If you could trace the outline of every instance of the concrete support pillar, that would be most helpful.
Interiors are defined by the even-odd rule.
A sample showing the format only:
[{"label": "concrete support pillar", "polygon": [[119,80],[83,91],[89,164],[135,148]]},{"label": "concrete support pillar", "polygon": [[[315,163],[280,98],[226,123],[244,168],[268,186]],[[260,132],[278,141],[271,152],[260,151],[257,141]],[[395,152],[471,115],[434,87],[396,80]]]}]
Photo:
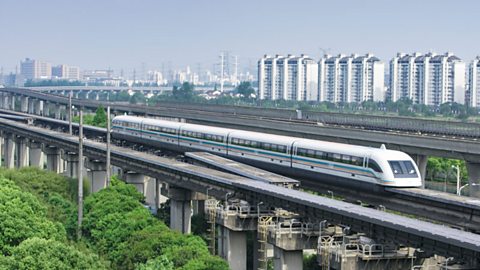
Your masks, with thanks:
[{"label": "concrete support pillar", "polygon": [[43,105],[44,109],[43,107],[43,116],[48,117],[50,116],[50,110],[51,104],[47,102],[46,101]]},{"label": "concrete support pillar", "polygon": [[47,162],[47,170],[49,170],[57,173],[61,173],[63,169],[62,167],[61,154],[60,149],[57,148],[57,147],[45,145],[43,147],[43,152],[45,153]]},{"label": "concrete support pillar", "polygon": [[78,153],[72,152],[65,152],[64,151],[63,158],[66,162],[66,166],[65,175],[68,177],[73,178],[77,178],[78,176],[78,161],[79,163],[78,157]]},{"label": "concrete support pillar", "polygon": [[4,92],[0,92],[0,108],[3,109],[4,109]]},{"label": "concrete support pillar", "polygon": [[192,206],[193,214],[196,215],[203,215],[205,212],[205,200],[193,200],[192,202]]},{"label": "concrete support pillar", "polygon": [[16,98],[17,98],[16,96],[12,94],[11,97],[10,110],[15,110],[16,108],[15,104],[16,102]]},{"label": "concrete support pillar", "polygon": [[94,193],[97,192],[106,187],[106,163],[102,161],[89,159],[86,161],[85,166],[88,170],[87,171],[88,178],[90,182],[90,193]]},{"label": "concrete support pillar", "polygon": [[55,119],[61,119],[61,106],[57,104],[58,105],[55,105],[54,111],[54,115]]},{"label": "concrete support pillar", "polygon": [[156,210],[159,206],[156,206],[156,179],[149,177],[139,173],[133,172],[127,172],[125,178],[126,182],[135,186],[137,190],[145,196],[145,201],[151,208]]},{"label": "concrete support pillar", "polygon": [[36,115],[42,115],[43,109],[43,101],[41,100],[33,100],[33,111],[32,113]]},{"label": "concrete support pillar", "polygon": [[163,184],[159,179],[156,179],[155,184],[156,185],[155,189],[156,193],[155,200],[155,206],[158,210],[161,205],[162,204],[166,203],[168,199],[168,197],[162,195],[162,190],[166,185],[167,184]]},{"label": "concrete support pillar", "polygon": [[474,162],[466,161],[466,165],[468,173],[469,179],[469,192],[470,196],[480,198],[480,162]]},{"label": "concrete support pillar", "polygon": [[4,138],[4,159],[5,167],[8,168],[14,168],[15,164],[15,144],[14,135],[12,134],[7,134]]},{"label": "concrete support pillar", "polygon": [[425,180],[427,171],[426,171],[428,159],[428,156],[426,155],[411,155],[414,160],[416,163],[420,173],[422,181],[422,188],[425,188]]},{"label": "concrete support pillar", "polygon": [[29,166],[36,167],[43,169],[44,159],[43,153],[42,150],[42,144],[38,142],[30,141],[29,142],[29,148],[28,146],[29,152]]},{"label": "concrete support pillar", "polygon": [[274,246],[274,270],[302,270],[303,268],[303,254],[302,250],[287,251],[280,248]]},{"label": "concrete support pillar", "polygon": [[29,164],[29,158],[28,143],[28,139],[19,137],[17,137],[15,141],[16,141],[17,158],[17,162],[16,167],[19,168],[27,167]]},{"label": "concrete support pillar", "polygon": [[168,195],[170,199],[170,229],[178,231],[187,234],[191,232],[191,217],[192,213],[191,206],[191,192],[182,188],[178,188],[170,187],[168,191]]},{"label": "concrete support pillar", "polygon": [[218,245],[219,245],[219,255],[227,261],[229,265],[232,270],[247,270],[247,231],[234,231],[227,228],[223,226],[220,226],[221,234]]},{"label": "concrete support pillar", "polygon": [[21,108],[20,106],[20,111],[26,113],[28,112],[29,98],[26,96],[21,96],[20,100]]},{"label": "concrete support pillar", "polygon": [[29,98],[28,101],[28,108],[27,112],[30,114],[34,114],[34,109],[35,101],[37,101],[31,98]]}]

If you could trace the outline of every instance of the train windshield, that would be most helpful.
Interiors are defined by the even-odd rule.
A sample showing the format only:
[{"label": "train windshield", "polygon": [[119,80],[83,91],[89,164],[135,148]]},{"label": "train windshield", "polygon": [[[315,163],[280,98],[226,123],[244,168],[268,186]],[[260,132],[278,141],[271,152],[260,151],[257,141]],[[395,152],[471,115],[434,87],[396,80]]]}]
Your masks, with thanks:
[{"label": "train windshield", "polygon": [[389,161],[389,163],[395,178],[411,178],[418,177],[417,171],[416,170],[412,162],[407,160],[405,161]]}]

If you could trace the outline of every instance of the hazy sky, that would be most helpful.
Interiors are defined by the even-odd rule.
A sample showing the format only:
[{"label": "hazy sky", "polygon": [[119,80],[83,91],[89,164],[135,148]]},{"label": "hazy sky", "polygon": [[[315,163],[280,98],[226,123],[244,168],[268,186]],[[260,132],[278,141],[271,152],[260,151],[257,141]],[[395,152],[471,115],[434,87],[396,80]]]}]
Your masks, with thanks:
[{"label": "hazy sky", "polygon": [[248,64],[249,59],[255,66],[256,60],[264,54],[306,53],[317,59],[323,53],[319,48],[328,49],[330,53],[361,53],[372,52],[386,62],[397,52],[432,51],[439,52],[452,51],[468,62],[480,53],[480,1],[444,0],[346,0],[342,1],[272,0],[134,0],[0,0],[0,65],[7,71],[13,70],[24,57],[47,60],[55,64],[65,63],[87,69],[111,67],[115,69],[139,70],[144,62],[148,69],[159,68],[170,61],[174,68],[190,64],[193,70],[200,61],[204,68],[211,68],[221,50],[229,50],[234,55],[238,55],[242,66]]}]

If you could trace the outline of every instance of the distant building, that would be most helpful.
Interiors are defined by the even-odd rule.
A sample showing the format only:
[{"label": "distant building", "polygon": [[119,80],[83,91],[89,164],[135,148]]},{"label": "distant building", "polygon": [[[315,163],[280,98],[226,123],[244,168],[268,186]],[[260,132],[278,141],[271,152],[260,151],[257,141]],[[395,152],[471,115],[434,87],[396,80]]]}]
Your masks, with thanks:
[{"label": "distant building", "polygon": [[258,76],[259,84],[258,95],[260,99],[276,100],[318,101],[318,65],[314,60],[305,55],[298,57],[292,55],[284,56],[277,55],[273,57],[266,55],[258,61]]},{"label": "distant building", "polygon": [[458,57],[450,53],[439,55],[431,53],[422,55],[418,53],[409,55],[400,53],[390,61],[390,86],[388,96],[393,102],[403,98],[409,98],[416,104],[434,105],[436,106],[448,102],[456,102],[461,104],[465,104],[465,63]]},{"label": "distant building", "polygon": [[370,54],[363,56],[359,56],[354,54],[349,56],[342,55],[334,56],[325,55],[325,57],[319,61],[319,87],[319,101],[327,101],[335,103],[340,102],[361,102],[370,100],[375,101],[384,101],[385,97],[385,87],[384,83],[385,71],[385,66],[379,59]]},{"label": "distant building", "polygon": [[52,67],[52,77],[60,79],[71,80],[80,80],[80,71],[79,67],[64,65],[60,65]]},{"label": "distant building", "polygon": [[480,107],[480,56],[477,56],[471,63],[469,67],[469,85],[468,98],[469,102],[468,104],[473,107]]},{"label": "distant building", "polygon": [[22,60],[20,67],[20,71],[21,75],[23,75],[25,79],[30,80],[47,79],[51,79],[52,73],[51,75],[52,69],[51,64],[47,62],[26,58],[23,62]]}]

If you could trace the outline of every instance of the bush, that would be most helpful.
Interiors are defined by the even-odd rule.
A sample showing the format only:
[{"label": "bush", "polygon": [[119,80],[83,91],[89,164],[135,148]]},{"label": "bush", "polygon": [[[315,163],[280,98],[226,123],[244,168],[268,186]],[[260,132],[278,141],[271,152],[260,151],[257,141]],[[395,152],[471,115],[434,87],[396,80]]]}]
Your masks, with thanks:
[{"label": "bush", "polygon": [[18,245],[23,241],[32,237],[37,237],[62,241],[66,240],[66,235],[65,230],[60,223],[50,221],[46,217],[46,208],[31,194],[21,191],[12,181],[0,178],[0,254],[9,255],[14,247]]},{"label": "bush", "polygon": [[191,235],[185,235],[169,230],[165,224],[152,216],[148,210],[143,207],[142,202],[144,198],[142,194],[138,193],[134,187],[113,179],[112,186],[90,196],[85,200],[85,216],[83,226],[84,235],[88,241],[99,253],[109,259],[116,269],[134,269],[137,265],[137,269],[153,269],[159,265],[165,269],[170,269],[171,263],[175,269],[206,269],[228,269],[228,265],[221,259],[211,256],[204,241],[199,237]]},{"label": "bush", "polygon": [[53,240],[48,240],[35,237],[26,240],[12,250],[12,256],[0,258],[1,269],[10,270],[35,270],[52,269],[50,270],[76,269],[80,270],[85,269],[106,269],[105,266],[100,263],[98,256],[90,253],[85,254],[66,244]]}]

